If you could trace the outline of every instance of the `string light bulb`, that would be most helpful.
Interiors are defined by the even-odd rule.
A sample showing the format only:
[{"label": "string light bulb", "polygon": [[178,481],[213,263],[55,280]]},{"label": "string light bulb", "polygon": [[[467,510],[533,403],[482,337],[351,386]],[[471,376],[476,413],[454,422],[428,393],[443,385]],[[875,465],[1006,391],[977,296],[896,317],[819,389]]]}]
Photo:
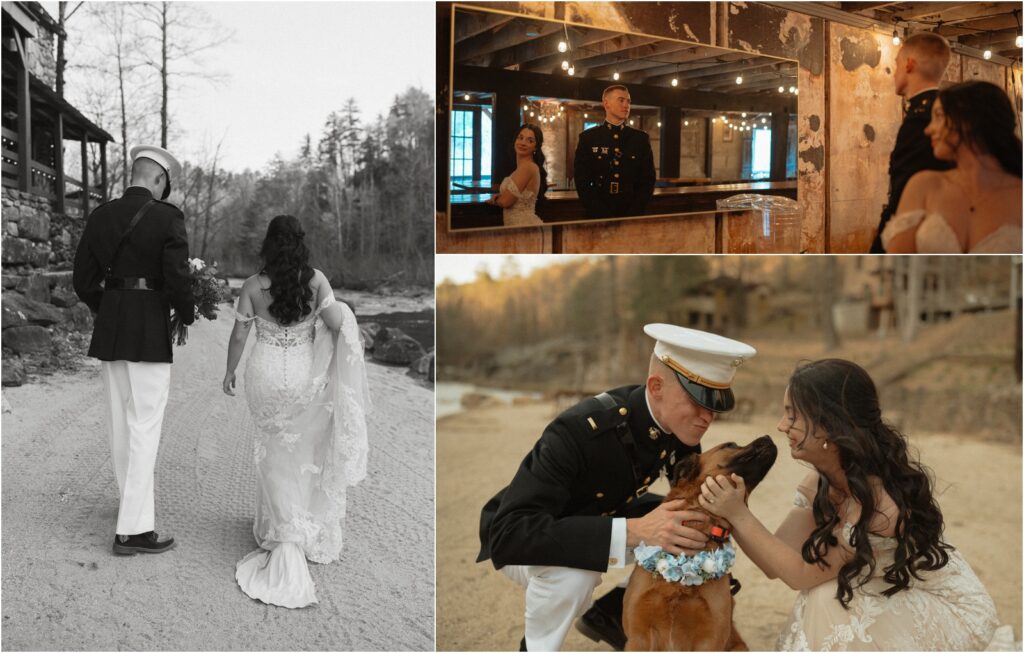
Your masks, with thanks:
[{"label": "string light bulb", "polygon": [[766,118],[762,117],[761,122],[762,124],[766,124]]},{"label": "string light bulb", "polygon": [[743,79],[742,75],[740,75],[736,77],[735,82],[737,85],[741,85],[743,83]]},{"label": "string light bulb", "polygon": [[741,115],[742,118],[746,118],[747,117],[747,113],[746,112],[742,112]]},{"label": "string light bulb", "polygon": [[677,87],[678,85],[678,80],[677,78],[673,78],[671,81],[671,85],[674,87]]},{"label": "string light bulb", "polygon": [[630,118],[629,123],[631,126],[634,125],[634,121],[635,120],[631,119]]},{"label": "string light bulb", "polygon": [[584,119],[587,119],[589,114],[585,112],[583,115]]},{"label": "string light bulb", "polygon": [[570,65],[569,61],[567,60],[563,60],[561,64],[561,67],[563,71],[567,71],[569,69]]},{"label": "string light bulb", "polygon": [[892,42],[894,46],[899,46],[901,42],[900,36],[899,35],[897,29],[894,29],[892,38]]},{"label": "string light bulb", "polygon": [[991,49],[985,49],[983,53],[983,58],[986,60],[990,60],[992,56],[992,53]]},{"label": "string light bulb", "polygon": [[1015,42],[1015,46],[1016,48],[1020,48],[1024,47],[1024,37],[1020,34],[1019,33],[1016,37]]},{"label": "string light bulb", "polygon": [[620,79],[620,75],[617,71],[613,73],[613,79],[614,81],[618,81]]},{"label": "string light bulb", "polygon": [[558,51],[562,53],[566,52],[568,48],[568,44],[564,41],[560,41],[558,44]]},{"label": "string light bulb", "polygon": [[712,122],[713,124],[717,123],[717,118],[712,118]]},{"label": "string light bulb", "polygon": [[574,66],[569,66],[567,72],[569,76],[574,76],[575,72],[575,70]]},{"label": "string light bulb", "polygon": [[779,86],[778,88],[778,92],[780,93],[784,93],[784,89],[785,90],[783,86]]},{"label": "string light bulb", "polygon": [[464,95],[464,99],[465,101],[469,101],[471,98],[471,97],[468,93]]},{"label": "string light bulb", "polygon": [[660,121],[658,121],[657,126],[660,128],[662,126],[662,122]]},{"label": "string light bulb", "polygon": [[684,120],[684,126],[689,126],[689,122],[688,120]]},{"label": "string light bulb", "polygon": [[796,89],[794,86],[790,86],[788,89],[790,93],[795,93]]}]

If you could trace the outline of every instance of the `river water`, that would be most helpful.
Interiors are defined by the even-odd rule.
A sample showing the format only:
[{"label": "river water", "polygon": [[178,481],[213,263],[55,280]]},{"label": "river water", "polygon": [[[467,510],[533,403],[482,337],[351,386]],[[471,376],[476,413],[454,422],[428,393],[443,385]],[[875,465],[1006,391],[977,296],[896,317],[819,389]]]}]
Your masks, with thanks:
[{"label": "river water", "polygon": [[471,393],[475,393],[488,395],[507,403],[511,403],[516,397],[528,397],[532,399],[540,399],[543,395],[538,392],[531,392],[484,387],[466,383],[444,382],[436,382],[435,387],[436,417],[439,418],[456,414],[464,410],[461,404],[461,400],[464,395]]}]

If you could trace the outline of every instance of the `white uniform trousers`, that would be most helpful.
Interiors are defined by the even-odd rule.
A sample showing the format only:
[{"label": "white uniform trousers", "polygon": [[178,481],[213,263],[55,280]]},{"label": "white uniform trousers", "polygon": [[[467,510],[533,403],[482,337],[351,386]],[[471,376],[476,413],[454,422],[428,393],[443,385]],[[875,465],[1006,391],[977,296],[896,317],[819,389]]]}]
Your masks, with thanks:
[{"label": "white uniform trousers", "polygon": [[120,497],[116,534],[127,535],[144,533],[155,529],[154,474],[163,418],[169,391],[171,363],[161,363],[116,361],[103,361],[102,372],[108,399],[108,424],[110,428],[112,456]]},{"label": "white uniform trousers", "polygon": [[525,633],[527,651],[559,651],[575,619],[586,611],[592,603],[594,590],[601,583],[602,573],[583,569],[549,566],[508,565],[500,569],[505,575],[526,588]]}]

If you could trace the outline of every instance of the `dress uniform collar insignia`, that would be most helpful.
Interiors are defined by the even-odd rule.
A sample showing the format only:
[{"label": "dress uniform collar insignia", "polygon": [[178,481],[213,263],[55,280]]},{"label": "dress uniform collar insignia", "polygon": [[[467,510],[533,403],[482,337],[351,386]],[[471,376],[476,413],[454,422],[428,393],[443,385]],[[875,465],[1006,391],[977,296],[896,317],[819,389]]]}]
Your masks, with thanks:
[{"label": "dress uniform collar insignia", "polygon": [[618,125],[614,125],[611,123],[606,121],[606,125],[610,130],[615,131],[623,131],[625,126],[625,122]]},{"label": "dress uniform collar insignia", "polygon": [[655,426],[650,426],[648,432],[649,437],[653,440],[657,440],[661,435],[661,431]]}]

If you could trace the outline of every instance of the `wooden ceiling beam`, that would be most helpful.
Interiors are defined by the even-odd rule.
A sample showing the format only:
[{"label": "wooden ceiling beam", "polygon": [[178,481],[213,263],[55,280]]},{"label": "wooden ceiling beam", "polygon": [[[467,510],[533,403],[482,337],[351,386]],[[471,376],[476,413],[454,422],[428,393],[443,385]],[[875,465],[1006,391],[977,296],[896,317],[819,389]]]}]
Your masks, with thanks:
[{"label": "wooden ceiling beam", "polygon": [[654,66],[664,66],[674,70],[676,65],[683,65],[693,62],[701,62],[719,56],[732,53],[728,51],[708,46],[697,46],[671,41],[665,41],[679,47],[675,50],[649,55],[652,58],[657,55],[657,61],[641,61],[645,56],[642,52],[636,65],[626,66],[626,62],[622,62],[608,66],[601,70],[601,74],[610,76],[616,66],[623,66],[620,72],[648,69]]},{"label": "wooden ceiling beam", "polygon": [[601,32],[601,39],[590,43],[586,46],[574,45],[572,53],[558,53],[557,51],[550,56],[532,62],[526,66],[522,66],[521,70],[544,72],[560,64],[562,60],[568,59],[574,63],[578,69],[587,67],[584,62],[589,59],[602,55],[619,52],[660,41],[661,39],[624,34],[613,34],[612,38],[607,38],[608,32]]},{"label": "wooden ceiling beam", "polygon": [[469,12],[458,10],[456,14],[455,25],[455,42],[458,43],[500,26],[511,21],[514,17],[501,14]]},{"label": "wooden ceiling beam", "polygon": [[840,3],[840,9],[848,12],[855,13],[887,7],[891,5],[900,4],[897,2],[867,2],[845,1]]},{"label": "wooden ceiling beam", "polygon": [[[545,21],[532,21],[516,19],[493,30],[483,33],[456,45],[455,50],[455,61],[460,62],[474,59],[545,36],[556,31],[561,32],[563,27],[557,23]],[[527,32],[532,30],[537,31],[537,36],[527,36]]]},{"label": "wooden ceiling beam", "polygon": [[1005,43],[1009,43],[1012,47],[1018,33],[1016,28],[988,32],[981,34],[966,35],[958,37],[957,41],[962,44],[977,48],[991,47],[994,49]]},{"label": "wooden ceiling beam", "polygon": [[1010,13],[1015,6],[1019,8],[1019,3],[989,2],[914,2],[905,4],[893,14],[901,21],[911,21],[916,19],[931,18],[950,24],[975,19],[993,14]]}]

